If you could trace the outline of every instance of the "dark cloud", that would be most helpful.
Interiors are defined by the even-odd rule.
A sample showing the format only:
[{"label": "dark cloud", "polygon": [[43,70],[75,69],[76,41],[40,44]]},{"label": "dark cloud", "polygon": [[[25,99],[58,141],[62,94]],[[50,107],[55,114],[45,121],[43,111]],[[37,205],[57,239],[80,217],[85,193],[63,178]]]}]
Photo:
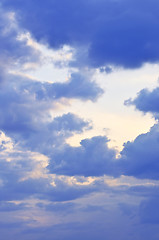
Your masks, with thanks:
[{"label": "dark cloud", "polygon": [[91,128],[91,123],[82,119],[75,115],[70,113],[57,117],[54,120],[51,116],[51,111],[56,108],[56,104],[59,103],[61,98],[80,98],[84,100],[90,99],[93,101],[103,91],[94,84],[86,80],[79,74],[73,74],[73,75],[68,83],[43,83],[12,75],[8,75],[8,79],[2,84],[0,91],[0,128],[8,135],[14,138],[14,140],[21,143],[21,145],[29,147],[31,150],[42,151],[46,152],[46,148],[50,147],[54,144],[58,145],[65,141],[65,138],[72,136],[75,133],[80,133]]},{"label": "dark cloud", "polygon": [[[51,183],[51,178],[50,180],[44,177],[34,178],[29,178],[25,180],[16,179],[12,179],[12,175],[10,178],[8,176],[8,180],[4,185],[4,186],[0,188],[0,190],[1,198],[0,196],[1,201],[17,201],[21,200],[22,201],[30,199],[48,200],[52,202],[61,202],[68,201],[83,197],[85,195],[87,195],[97,190],[97,188],[91,185],[89,186],[70,186],[66,183],[63,181],[57,181],[58,184],[56,186],[52,186]],[[6,206],[6,211],[10,209],[10,205]]]},{"label": "dark cloud", "polygon": [[[76,133],[80,133],[91,128],[91,123],[71,113],[64,114],[53,118],[51,115],[57,104],[67,99],[75,99],[96,101],[104,91],[93,81],[92,76],[80,71],[72,74],[67,82],[60,83],[55,81],[52,83],[35,81],[9,73],[10,69],[25,63],[39,60],[39,55],[33,47],[27,45],[27,40],[18,38],[27,28],[36,40],[49,44],[49,47],[57,49],[67,44],[71,46],[76,50],[74,66],[98,67],[101,72],[111,73],[111,65],[133,68],[139,67],[146,62],[157,62],[159,58],[158,9],[159,3],[155,0],[150,1],[136,0],[107,1],[83,0],[76,1],[70,0],[37,0],[31,1],[13,0],[2,0],[2,4],[9,10],[1,12],[0,19],[0,69],[3,69],[0,75],[1,82],[0,95],[0,128],[14,140],[4,139],[0,131],[0,210],[1,214],[0,231],[2,239],[53,239],[78,239],[97,240],[114,239],[131,240],[150,239],[157,240],[159,219],[157,213],[159,209],[158,198],[158,187],[150,187],[141,186],[129,187],[128,184],[120,187],[107,187],[103,175],[118,177],[122,175],[133,176],[140,179],[152,179],[159,180],[159,124],[154,125],[148,133],[139,135],[134,141],[125,143],[120,158],[116,158],[116,150],[108,147],[108,138],[100,136],[82,140],[79,147],[74,147],[66,144],[66,139]],[[127,101],[126,104],[134,104],[136,108],[144,112],[158,113],[158,88],[151,92],[147,90],[142,90],[136,99]],[[135,204],[128,203],[131,197],[135,200]],[[116,179],[112,178],[112,185],[118,183]],[[40,220],[44,225],[46,219],[46,226],[39,227]],[[16,10],[17,22],[14,16],[12,10]],[[154,231],[149,227],[155,223]],[[86,179],[90,175],[96,177]],[[149,225],[143,228],[143,223]],[[78,198],[82,198],[81,203]]]},{"label": "dark cloud", "polygon": [[73,98],[82,100],[84,101],[89,100],[93,101],[97,100],[97,98],[103,94],[103,90],[93,81],[92,82],[90,78],[93,76],[90,76],[81,72],[82,73],[76,72],[78,73],[72,73],[70,78],[67,82],[61,83],[46,83],[48,82],[43,83],[35,81],[31,81],[27,80],[24,82],[19,86],[19,90],[23,91],[24,90],[28,91],[31,94],[35,94],[36,99],[39,100],[57,100],[61,98],[73,99]]},{"label": "dark cloud", "polygon": [[7,151],[3,152],[3,157],[0,158],[0,163],[1,167],[0,174],[0,200],[1,202],[0,207],[0,211],[14,211],[18,210],[25,209],[25,206],[21,204],[13,205],[16,204],[8,201],[22,201],[34,198],[52,201],[57,201],[61,202],[79,198],[92,192],[96,191],[97,187],[92,184],[85,185],[69,184],[68,178],[63,178],[61,179],[55,176],[50,176],[47,172],[44,165],[48,165],[45,159],[44,161],[44,156],[29,152],[25,152],[15,148],[15,149],[10,152]]},{"label": "dark cloud", "polygon": [[[90,65],[94,67],[100,67],[109,64],[120,66],[127,68],[134,68],[139,67],[146,62],[158,62],[159,58],[159,50],[158,43],[159,39],[158,28],[158,24],[159,16],[157,11],[159,4],[157,0],[150,1],[146,0],[112,1],[111,0],[105,1],[101,0],[97,2],[91,0],[87,1],[81,0],[77,2],[71,0],[67,1],[47,0],[46,1],[38,0],[33,1],[29,0],[24,2],[20,0],[3,0],[2,2],[4,6],[10,9],[14,9],[17,13],[21,26],[29,30],[35,38],[39,41],[47,42],[52,48],[58,48],[66,44],[75,47],[77,50],[84,46],[87,48],[87,65]],[[85,59],[82,60],[85,64]]]},{"label": "dark cloud", "polygon": [[102,95],[104,91],[94,82],[89,80],[89,78],[79,73],[73,73],[70,78],[69,82],[63,83],[57,83],[53,84],[53,88],[52,89],[55,94],[55,98],[59,98],[63,97],[70,98],[77,98],[83,100],[89,100],[93,101],[97,100],[98,97]]},{"label": "dark cloud", "polygon": [[75,175],[92,176],[100,176],[105,174],[112,175],[116,175],[115,163],[114,158],[115,160],[116,151],[113,149],[108,148],[107,143],[109,141],[106,137],[98,136],[99,137],[94,137],[91,139],[85,139],[80,142],[81,146],[79,147],[72,147],[68,145],[65,145],[62,150],[61,148],[58,150],[52,153],[51,159],[48,167],[50,171],[50,172],[58,174],[67,175],[71,175],[71,176]]},{"label": "dark cloud", "polygon": [[119,161],[120,168],[121,170],[121,174],[130,176],[134,176],[137,178],[154,179],[158,180],[159,178],[159,161],[158,157],[159,153],[159,125],[157,124],[152,127],[148,133],[142,134],[137,137],[133,142],[128,142],[125,144],[123,149],[121,153],[121,158]]},{"label": "dark cloud", "polygon": [[[76,133],[80,133],[85,129],[89,128],[89,123],[70,113],[56,118],[53,120],[50,116],[50,111],[53,107],[61,98],[87,100],[95,101],[103,92],[93,81],[90,81],[90,76],[81,72],[77,72],[72,74],[69,80],[63,83],[53,83],[33,81],[8,74],[7,79],[1,86],[0,95],[0,128],[24,147],[34,151],[38,151],[50,157],[49,169],[52,173],[69,175],[99,176],[104,174],[116,176],[123,174],[143,178],[158,179],[158,163],[157,159],[158,149],[158,137],[157,124],[149,133],[138,136],[133,143],[126,143],[118,161],[116,159],[116,151],[107,147],[107,139],[103,137],[97,137],[83,140],[80,147],[72,147],[64,143],[66,139]],[[24,3],[19,0],[14,1],[14,6],[12,6],[12,1],[2,1],[10,10],[15,7],[17,12],[17,16],[22,19],[18,24],[29,29],[37,40],[45,39],[52,47],[58,48],[66,43],[76,47],[88,46],[88,58],[92,57],[90,61],[94,66],[99,66],[105,71],[111,71],[106,67],[102,67],[103,64],[111,64],[122,65],[126,67],[135,67],[140,65],[146,61],[155,61],[159,58],[155,58],[150,54],[157,54],[157,50],[153,51],[158,35],[154,38],[154,32],[157,22],[153,23],[158,17],[156,9],[157,2],[153,0],[154,6],[146,1],[143,5],[141,0],[137,3],[129,0],[129,4],[124,1],[117,2],[109,1],[100,1],[100,4],[95,1],[88,1],[87,3],[81,0],[77,3],[70,1],[52,1],[48,0],[44,3],[43,1],[28,1]],[[23,62],[23,55],[26,62],[25,57],[32,56],[31,48],[27,46],[26,41],[22,41],[18,40],[19,28],[13,26],[10,18],[3,14],[1,24],[0,32],[2,53],[6,58]],[[135,104],[137,108],[144,111],[157,111],[158,89],[153,90],[155,91],[150,92],[143,90],[134,101],[130,100],[126,104]],[[146,29],[142,27],[149,23]],[[141,13],[142,6],[145,11]]]},{"label": "dark cloud", "polygon": [[[121,168],[124,175],[131,175],[140,178],[154,179],[159,180],[159,161],[158,157],[159,151],[158,153],[159,145],[159,126],[158,122],[151,128],[149,132],[140,135],[132,142],[127,142],[124,146],[123,150],[121,153]],[[147,89],[144,89],[140,91],[135,99],[129,99],[125,101],[125,105],[135,105],[136,109],[141,111],[144,113],[151,113],[158,121],[159,117],[159,103],[158,105],[159,99],[159,88],[157,87],[151,91]]]},{"label": "dark cloud", "polygon": [[64,131],[68,131],[74,133],[72,132],[78,133],[82,133],[84,129],[85,130],[91,129],[90,123],[89,121],[85,121],[82,119],[78,117],[74,114],[70,113],[66,114],[61,115],[63,116],[55,117],[54,119],[48,126],[49,130],[52,131],[59,131],[57,132]]},{"label": "dark cloud", "polygon": [[[100,136],[82,140],[79,147],[74,147],[65,143],[66,139],[76,133],[81,133],[90,128],[90,123],[74,115],[69,113],[53,119],[53,121],[45,123],[39,122],[34,130],[24,135],[23,131],[10,133],[19,144],[25,148],[42,153],[50,158],[48,168],[51,173],[55,174],[72,176],[76,175],[83,176],[98,176],[107,175],[117,177],[121,175],[132,176],[142,179],[150,179],[159,180],[159,163],[158,159],[159,149],[159,125],[157,124],[152,127],[149,132],[139,135],[134,141],[125,143],[123,149],[120,154],[120,158],[116,159],[116,150],[108,147],[108,138]],[[4,161],[4,168],[7,168],[12,165]],[[17,177],[16,173],[10,176]],[[24,160],[23,165],[27,165]],[[6,149],[2,147],[1,150]]]},{"label": "dark cloud", "polygon": [[84,120],[80,118],[76,115],[70,113],[57,117],[55,117],[52,121],[44,123],[40,122],[38,124],[36,129],[27,136],[21,136],[21,133],[17,135],[17,141],[21,139],[22,143],[19,143],[24,146],[22,147],[27,147],[32,150],[40,152],[49,156],[52,154],[52,151],[55,151],[56,148],[60,147],[64,144],[65,144],[66,139],[72,136],[76,133],[77,134],[81,133],[85,130],[87,130],[91,128],[90,122]]},{"label": "dark cloud", "polygon": [[131,99],[131,98],[125,101],[125,105],[134,105],[136,108],[137,109],[145,113],[149,112],[153,114],[157,117],[157,116],[159,112],[159,89],[158,87],[151,91],[147,90],[149,89],[144,89],[140,91],[135,99]]},{"label": "dark cloud", "polygon": [[73,175],[90,176],[97,176],[108,175],[117,177],[121,175],[130,176],[141,179],[148,179],[159,180],[159,163],[158,159],[159,151],[159,125],[157,124],[152,127],[148,133],[142,134],[137,137],[134,141],[125,143],[123,149],[120,153],[120,156],[117,160],[116,155],[116,150],[109,148],[107,144],[108,140],[106,137],[94,137],[91,139],[86,139],[82,140],[79,147],[72,147],[68,145],[64,145],[58,149],[58,146],[50,155],[50,160],[48,168],[51,173],[73,176]]},{"label": "dark cloud", "polygon": [[[131,239],[139,239],[141,233],[149,231],[149,226],[141,228],[142,219],[145,219],[150,210],[148,208],[143,218],[143,210],[148,207],[137,199],[141,197],[148,197],[152,194],[156,197],[157,188],[148,187],[148,189],[136,187],[134,191],[128,189],[124,191],[113,190],[109,188],[99,179],[90,184],[86,185],[70,183],[70,179],[58,177],[54,177],[54,182],[47,172],[45,177],[31,174],[41,166],[41,171],[45,169],[41,165],[43,161],[39,156],[37,161],[32,152],[20,152],[19,148],[18,151],[12,151],[8,156],[8,152],[3,155],[4,159],[1,157],[0,161],[2,174],[0,174],[3,184],[0,185],[0,198],[1,202],[0,207],[1,214],[11,214],[15,215],[22,218],[21,223],[17,229],[16,218],[12,222],[3,220],[3,215],[2,215],[0,225],[0,231],[4,238],[8,236],[7,232],[9,228],[13,235],[12,239],[23,236],[23,239],[43,239],[45,234],[47,240],[51,239],[55,233],[55,239],[74,239],[77,234],[77,239],[97,239],[97,236],[104,240],[105,238],[114,239],[119,235],[121,240]],[[94,149],[94,153],[96,152],[95,147],[97,139],[86,139],[82,146],[87,146],[87,149]],[[101,148],[100,155],[105,156],[106,150],[106,139],[99,139]],[[133,198],[140,203],[128,204],[118,204],[120,197],[124,203]],[[40,227],[37,219],[43,219],[50,217],[47,224]],[[16,204],[8,201],[22,201],[30,199],[30,205],[23,205],[23,203]],[[133,214],[137,214],[137,204],[141,209],[137,215],[141,220],[141,224]],[[26,221],[29,211],[31,216],[35,216]],[[8,215],[8,219],[11,219],[11,215]],[[151,221],[151,215],[149,219],[147,223]],[[85,197],[80,201],[78,198]],[[36,199],[35,206],[34,208],[34,199]],[[114,228],[118,231],[114,233]],[[157,223],[157,213],[156,216],[156,225]],[[120,234],[122,228],[123,234]],[[154,229],[156,234],[158,230]],[[39,215],[36,216],[37,210]],[[153,239],[158,240],[154,236]],[[126,225],[126,232],[124,230]],[[91,230],[93,226],[93,233]],[[128,193],[130,196],[128,199]]]},{"label": "dark cloud", "polygon": [[123,149],[120,153],[120,156],[117,160],[116,155],[116,150],[109,148],[107,144],[108,140],[106,137],[94,137],[91,139],[85,139],[80,142],[81,146],[77,147],[72,147],[68,145],[63,145],[63,147],[55,150],[50,156],[51,159],[48,168],[52,174],[53,173],[67,175],[71,176],[75,175],[90,176],[97,176],[108,175],[117,177],[123,175],[128,176],[132,176],[136,178],[143,179],[150,179],[159,180],[159,163],[158,159],[159,151],[159,125],[157,124],[152,127],[148,133],[142,134],[137,137],[134,141],[125,143]]}]

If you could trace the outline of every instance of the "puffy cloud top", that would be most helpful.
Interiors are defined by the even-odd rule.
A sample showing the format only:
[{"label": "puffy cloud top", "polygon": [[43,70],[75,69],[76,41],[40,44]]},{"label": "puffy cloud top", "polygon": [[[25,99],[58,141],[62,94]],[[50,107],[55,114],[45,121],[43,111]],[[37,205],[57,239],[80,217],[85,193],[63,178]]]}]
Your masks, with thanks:
[{"label": "puffy cloud top", "polygon": [[134,176],[138,178],[153,179],[159,180],[159,157],[158,159],[159,153],[159,125],[157,124],[152,127],[148,133],[139,135],[133,142],[127,142],[124,146],[123,150],[121,153],[121,158],[119,162],[120,167],[121,171],[121,174],[130,176]]},{"label": "puffy cloud top", "polygon": [[151,91],[147,90],[149,89],[144,89],[139,92],[137,97],[134,99],[129,99],[125,101],[125,105],[134,105],[136,108],[137,109],[145,113],[149,112],[153,114],[157,117],[157,116],[159,112],[159,87],[158,87]]},{"label": "puffy cloud top", "polygon": [[117,172],[114,160],[115,160],[116,152],[114,149],[110,149],[107,145],[108,139],[105,137],[97,136],[99,137],[94,137],[90,139],[85,139],[80,142],[81,146],[79,147],[73,147],[66,145],[62,150],[60,147],[59,151],[54,151],[52,155],[50,163],[48,167],[50,171],[50,172],[58,174],[68,175],[71,176],[75,175],[90,176],[100,176],[106,174],[115,176]]}]

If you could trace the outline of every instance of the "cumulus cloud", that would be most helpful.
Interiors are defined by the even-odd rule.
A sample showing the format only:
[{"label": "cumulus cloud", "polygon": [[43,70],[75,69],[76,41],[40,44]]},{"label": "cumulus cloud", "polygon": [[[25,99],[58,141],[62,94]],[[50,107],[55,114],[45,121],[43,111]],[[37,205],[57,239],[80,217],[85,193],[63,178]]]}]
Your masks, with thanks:
[{"label": "cumulus cloud", "polygon": [[93,101],[97,100],[98,97],[102,95],[103,91],[95,82],[90,79],[93,76],[85,74],[81,72],[75,72],[77,73],[72,73],[68,81],[61,83],[56,83],[58,82],[53,83],[49,83],[47,82],[43,83],[36,81],[31,81],[27,79],[20,84],[19,89],[19,90],[23,91],[24,89],[30,93],[30,94],[34,94],[36,99],[39,100],[57,100],[61,98],[74,99],[79,99],[84,101],[89,100]]},{"label": "cumulus cloud", "polygon": [[[103,91],[94,81],[88,69],[99,67],[100,72],[111,73],[114,65],[129,68],[139,67],[146,62],[158,62],[159,56],[158,39],[158,0],[146,1],[141,0],[103,1],[81,0],[77,1],[37,0],[32,1],[10,0],[2,0],[3,10],[0,15],[0,69],[2,69],[0,76],[0,127],[9,137],[0,132],[0,208],[1,215],[0,226],[0,232],[3,239],[52,239],[52,235],[57,239],[117,239],[127,240],[144,238],[158,240],[158,227],[150,236],[148,227],[142,228],[140,224],[159,224],[159,219],[156,213],[159,208],[157,201],[158,197],[158,188],[150,186],[148,190],[144,187],[128,187],[132,185],[131,179],[125,184],[114,178],[124,175],[140,179],[159,180],[159,163],[158,159],[159,151],[159,123],[152,127],[149,132],[139,135],[134,141],[126,143],[118,158],[116,156],[116,150],[109,147],[108,138],[101,136],[83,139],[78,147],[71,146],[66,143],[66,139],[75,134],[81,133],[92,128],[92,123],[70,112],[56,116],[55,110],[58,103],[74,99],[85,101],[90,100],[94,102],[102,95]],[[56,50],[68,44],[75,50],[74,60],[70,62],[70,66],[76,66],[78,71],[72,73],[67,81],[61,83],[53,79],[52,84],[46,79],[42,82],[18,76],[10,70],[28,62],[39,61],[39,54],[33,45],[28,45],[25,34],[28,30],[36,40]],[[136,99],[127,101],[126,104],[134,104],[136,108],[144,112],[158,113],[158,88],[151,92],[143,89],[138,95]],[[117,184],[122,185],[118,188]]]},{"label": "cumulus cloud", "polygon": [[79,147],[72,147],[68,145],[63,145],[63,147],[57,148],[50,156],[50,160],[48,168],[52,174],[53,173],[67,175],[71,176],[75,175],[92,176],[97,176],[108,175],[116,177],[123,175],[128,176],[132,176],[141,179],[148,179],[159,180],[159,163],[158,159],[159,151],[159,125],[157,124],[152,127],[148,133],[142,134],[137,137],[134,141],[125,143],[123,149],[120,153],[120,157],[117,159],[115,149],[109,148],[107,144],[108,138],[100,136],[82,140]]},{"label": "cumulus cloud", "polygon": [[[148,133],[139,136],[132,142],[126,143],[119,159],[116,161],[116,151],[107,146],[108,139],[103,137],[95,137],[91,139],[86,139],[81,142],[81,147],[72,147],[66,144],[65,143],[66,139],[76,133],[80,133],[91,128],[90,122],[82,119],[75,115],[70,113],[51,119],[50,112],[53,107],[54,102],[56,103],[58,94],[64,90],[65,88],[63,96],[67,95],[66,87],[71,83],[42,83],[26,79],[11,77],[3,83],[0,92],[0,128],[25,148],[45,154],[51,159],[50,162],[49,169],[52,173],[68,175],[100,176],[105,174],[114,176],[125,175],[134,176],[138,178],[143,178],[158,179],[158,168],[159,168],[157,159],[158,153],[158,124],[153,127]],[[81,87],[81,99],[88,90]],[[68,96],[72,94],[71,87],[68,91]]]},{"label": "cumulus cloud", "polygon": [[24,205],[13,202],[9,201],[22,201],[35,198],[50,201],[66,201],[78,198],[83,196],[96,190],[98,186],[95,186],[91,183],[84,185],[79,185],[74,181],[69,180],[67,177],[63,178],[59,178],[54,175],[50,175],[46,169],[48,163],[48,159],[43,155],[34,152],[26,151],[14,145],[13,149],[8,148],[1,152],[0,162],[1,166],[0,175],[0,198],[1,202],[0,207],[0,211],[14,211],[22,209],[24,210],[25,206]]},{"label": "cumulus cloud", "polygon": [[48,168],[49,168],[50,172],[58,174],[67,175],[71,175],[71,176],[75,175],[92,176],[100,176],[105,174],[112,175],[116,175],[115,163],[114,160],[116,155],[116,151],[114,149],[110,149],[107,144],[108,140],[106,137],[98,136],[99,137],[94,137],[91,139],[85,139],[80,142],[81,146],[79,147],[72,147],[66,144],[63,148],[53,152]]},{"label": "cumulus cloud", "polygon": [[157,124],[152,127],[148,133],[142,134],[137,137],[134,141],[125,143],[123,149],[120,153],[120,156],[117,160],[116,155],[116,150],[108,148],[107,143],[108,142],[107,138],[99,136],[100,137],[94,137],[91,139],[86,139],[81,141],[81,147],[73,147],[66,145],[53,153],[50,158],[51,158],[48,168],[52,173],[68,175],[73,176],[73,175],[96,176],[100,176],[105,174],[116,177],[122,175],[128,176],[132,176],[141,179],[148,179],[159,180],[159,163],[158,159],[159,151],[159,125]]},{"label": "cumulus cloud", "polygon": [[137,137],[134,141],[125,143],[124,147],[121,153],[121,158],[119,161],[120,168],[121,170],[121,174],[130,176],[134,176],[138,178],[153,179],[159,180],[159,162],[158,158],[159,150],[159,125],[157,124],[152,127],[148,133],[142,134]]},{"label": "cumulus cloud", "polygon": [[[149,1],[137,0],[121,1],[93,1],[91,0],[87,1],[81,0],[77,2],[72,1],[55,0],[53,1],[49,0],[45,1],[39,0],[23,2],[19,0],[14,1],[8,0],[2,1],[4,6],[17,12],[18,14],[19,21],[22,27],[29,30],[35,38],[39,41],[47,42],[52,48],[59,48],[64,45],[69,45],[75,47],[77,50],[84,46],[87,50],[87,65],[95,67],[100,67],[108,64],[112,64],[118,66],[122,66],[126,68],[134,68],[139,67],[146,62],[158,62],[159,56],[158,39],[159,41],[158,26],[158,0]],[[84,58],[83,62],[86,63]]]},{"label": "cumulus cloud", "polygon": [[144,89],[140,91],[135,99],[131,99],[131,98],[125,101],[125,105],[134,105],[136,108],[137,109],[145,113],[149,112],[153,114],[156,118],[158,116],[159,110],[159,89],[158,87],[151,91],[147,89]]},{"label": "cumulus cloud", "polygon": [[[140,178],[154,179],[159,180],[159,173],[158,175],[159,168],[158,153],[159,145],[159,126],[158,122],[151,128],[149,132],[139,135],[135,140],[131,142],[127,142],[124,146],[123,150],[121,153],[121,159],[120,163],[123,174],[131,176],[130,175]],[[125,105],[129,106],[134,105],[136,109],[141,111],[144,113],[151,113],[158,121],[159,117],[159,107],[158,103],[159,99],[159,89],[158,87],[150,91],[150,90],[146,89],[142,89],[138,94],[136,98],[132,99],[131,98],[125,101]]]},{"label": "cumulus cloud", "polygon": [[57,144],[65,138],[71,136],[75,133],[80,133],[84,130],[92,128],[90,122],[81,119],[77,116],[70,113],[66,114],[62,117],[53,119],[50,112],[56,109],[56,104],[60,102],[62,98],[79,98],[83,100],[90,100],[94,101],[103,91],[93,82],[86,79],[81,74],[77,73],[72,75],[70,81],[63,83],[52,83],[35,81],[10,74],[1,86],[0,93],[0,128],[6,133],[17,141],[25,142],[27,146],[31,146],[34,151],[36,146],[41,144],[41,147],[35,149],[37,150],[42,149],[43,143],[52,145],[56,142]]},{"label": "cumulus cloud", "polygon": [[[16,122],[13,129],[10,127],[13,125],[6,124],[1,125],[1,128],[11,136],[17,142],[26,149],[29,149],[33,151],[37,151],[44,154],[50,158],[48,169],[53,174],[73,176],[73,175],[90,176],[98,176],[107,175],[114,176],[125,175],[132,176],[143,179],[159,179],[158,171],[159,169],[158,155],[159,153],[158,149],[159,143],[159,128],[158,124],[154,125],[149,132],[138,136],[134,141],[125,143],[123,149],[120,154],[121,154],[120,158],[116,159],[116,150],[108,147],[108,138],[100,136],[82,140],[79,147],[73,147],[67,144],[66,143],[66,139],[76,133],[80,133],[91,128],[90,122],[84,120],[73,114],[69,113],[56,117],[50,121],[43,121],[43,118],[38,117],[37,121],[34,122],[31,117],[27,123],[30,128],[28,129],[24,124],[22,128],[19,127],[19,121],[21,125],[25,115]],[[33,111],[33,116],[38,113]],[[12,118],[8,117],[8,121]],[[12,113],[16,113],[16,110]],[[0,123],[2,124],[2,118]]]}]

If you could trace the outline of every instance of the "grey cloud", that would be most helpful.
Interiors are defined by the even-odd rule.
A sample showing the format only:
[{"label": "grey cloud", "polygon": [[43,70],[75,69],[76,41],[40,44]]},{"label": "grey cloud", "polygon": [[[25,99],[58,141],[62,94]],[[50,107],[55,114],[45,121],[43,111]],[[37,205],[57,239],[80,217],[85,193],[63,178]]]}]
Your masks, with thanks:
[{"label": "grey cloud", "polygon": [[0,185],[0,199],[1,201],[0,210],[4,211],[4,209],[10,211],[17,207],[18,209],[18,205],[14,206],[12,203],[8,203],[8,201],[22,200],[26,200],[30,198],[34,198],[52,201],[66,201],[82,197],[84,195],[86,195],[97,190],[97,187],[92,184],[79,186],[75,184],[70,185],[66,178],[62,178],[54,177],[55,185],[52,184],[53,180],[52,176],[48,174],[48,173],[43,165],[44,161],[43,156],[35,153],[30,152],[20,151],[21,149],[14,147],[14,150],[8,152],[8,151],[3,152],[3,158],[1,155],[0,162],[1,166],[0,175],[1,184]]},{"label": "grey cloud", "polygon": [[124,147],[121,153],[121,158],[119,161],[120,168],[121,170],[121,174],[125,175],[134,176],[138,178],[153,179],[159,179],[159,162],[158,158],[159,150],[159,133],[158,135],[159,129],[159,124],[155,124],[148,133],[142,134],[137,137],[133,142],[129,142],[125,143]]},{"label": "grey cloud", "polygon": [[145,113],[149,112],[153,114],[156,118],[158,118],[159,108],[159,89],[158,87],[151,91],[147,89],[144,89],[140,91],[135,99],[131,99],[131,98],[125,101],[125,105],[134,105],[136,109]]},{"label": "grey cloud", "polygon": [[30,93],[31,94],[35,94],[36,99],[39,100],[56,100],[62,98],[74,99],[72,98],[79,99],[85,101],[89,100],[94,101],[98,99],[103,93],[103,91],[95,82],[91,80],[92,76],[85,73],[75,72],[77,73],[72,73],[68,81],[67,82],[59,83],[46,83],[48,82],[43,83],[35,81],[28,81],[30,80],[23,81],[19,87],[19,90],[24,90],[24,89]]},{"label": "grey cloud", "polygon": [[114,158],[115,160],[116,151],[113,149],[109,149],[107,145],[108,140],[106,137],[98,136],[99,137],[94,137],[91,139],[85,139],[80,142],[81,146],[79,147],[73,147],[66,145],[65,145],[62,150],[61,148],[53,153],[48,167],[50,171],[50,172],[58,174],[71,175],[71,176],[75,175],[94,176],[98,176],[106,174],[111,175],[116,175],[115,163]]},{"label": "grey cloud", "polygon": [[46,0],[45,2],[38,0],[23,2],[19,0],[2,0],[3,5],[7,8],[10,8],[17,12],[22,27],[29,30],[35,38],[39,41],[47,42],[51,48],[59,48],[64,45],[70,45],[76,48],[79,53],[82,47],[86,49],[87,54],[83,54],[83,61],[80,60],[80,64],[84,63],[84,66],[99,67],[106,66],[110,64],[127,68],[136,68],[147,62],[154,63],[159,61],[159,54],[158,41],[159,37],[158,32],[158,1],[156,0],[151,1],[145,0],[112,1],[110,0],[104,1],[80,0],[77,2],[72,1],[54,0],[55,1]]}]

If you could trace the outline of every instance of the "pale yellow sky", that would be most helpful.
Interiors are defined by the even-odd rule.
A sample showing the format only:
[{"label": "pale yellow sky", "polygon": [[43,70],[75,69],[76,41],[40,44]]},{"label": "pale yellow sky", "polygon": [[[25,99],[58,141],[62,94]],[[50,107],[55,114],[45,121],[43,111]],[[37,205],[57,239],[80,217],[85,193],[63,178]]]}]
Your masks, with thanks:
[{"label": "pale yellow sky", "polygon": [[91,137],[95,135],[107,135],[111,141],[110,141],[109,145],[112,147],[116,147],[121,151],[123,143],[127,141],[131,141],[136,138],[139,134],[147,132],[150,128],[150,127],[154,125],[155,121],[149,113],[145,115],[140,112],[135,110],[133,106],[129,107],[124,105],[124,101],[131,97],[135,97],[137,93],[142,89],[146,87],[150,89],[154,88],[158,83],[159,69],[159,65],[146,65],[140,69],[136,70],[125,70],[119,69],[109,75],[96,73],[95,79],[98,83],[105,91],[104,95],[95,103],[87,102],[73,101],[72,106],[68,108],[73,112],[87,119],[92,120],[94,128],[90,131],[84,133],[84,134],[73,136],[75,137],[70,138],[68,142],[73,145],[78,145],[81,139],[87,137]]}]

